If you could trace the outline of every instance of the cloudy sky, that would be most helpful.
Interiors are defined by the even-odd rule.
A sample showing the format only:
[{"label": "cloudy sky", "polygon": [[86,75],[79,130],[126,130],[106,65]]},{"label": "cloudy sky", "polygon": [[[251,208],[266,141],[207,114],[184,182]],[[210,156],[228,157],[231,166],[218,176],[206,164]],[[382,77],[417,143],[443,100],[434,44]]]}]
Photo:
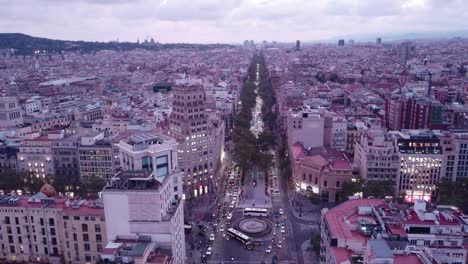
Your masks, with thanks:
[{"label": "cloudy sky", "polygon": [[235,43],[245,39],[292,42],[297,39],[305,41],[321,40],[345,36],[374,34],[381,35],[400,33],[430,31],[448,31],[468,29],[468,8],[465,0],[0,0],[0,32],[18,32],[32,35],[58,39],[107,41],[116,39],[130,41],[143,40],[147,37],[153,37],[160,42]]}]

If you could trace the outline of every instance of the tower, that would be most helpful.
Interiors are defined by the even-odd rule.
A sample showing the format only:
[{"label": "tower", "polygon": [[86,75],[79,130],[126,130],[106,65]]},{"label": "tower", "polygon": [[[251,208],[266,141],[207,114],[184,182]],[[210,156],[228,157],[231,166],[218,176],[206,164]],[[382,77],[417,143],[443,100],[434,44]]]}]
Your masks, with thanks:
[{"label": "tower", "polygon": [[[225,140],[219,134],[215,125],[207,126],[210,121],[205,107],[206,97],[204,89],[201,85],[195,84],[186,84],[173,87],[173,102],[172,111],[169,118],[169,122],[170,126],[169,131],[171,136],[175,138],[179,144],[178,163],[181,170],[184,174],[183,180],[184,188],[184,193],[187,198],[199,196],[211,192],[216,183],[214,178],[220,159],[220,151],[219,140]],[[222,133],[224,136],[224,129]]]},{"label": "tower", "polygon": [[300,49],[300,40],[296,40],[296,51],[299,51]]}]

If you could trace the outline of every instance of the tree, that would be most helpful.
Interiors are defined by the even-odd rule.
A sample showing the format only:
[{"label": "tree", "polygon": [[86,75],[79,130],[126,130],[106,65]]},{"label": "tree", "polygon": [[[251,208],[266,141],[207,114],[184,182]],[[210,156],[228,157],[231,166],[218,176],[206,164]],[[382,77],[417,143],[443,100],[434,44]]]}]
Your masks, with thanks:
[{"label": "tree", "polygon": [[464,211],[468,211],[468,179],[458,179],[457,181],[453,181],[446,179],[442,179],[437,186],[437,198],[436,200],[440,203],[445,204],[454,205],[458,207]]},{"label": "tree", "polygon": [[377,198],[382,198],[382,199],[389,196],[394,197],[395,195],[395,185],[393,181],[387,180],[380,181],[374,180],[376,181],[368,181],[364,184],[363,195],[366,198],[370,197]]},{"label": "tree", "polygon": [[352,196],[357,193],[362,193],[364,188],[362,187],[364,186],[362,178],[359,177],[352,181],[344,181],[341,187],[340,194],[341,201],[339,202],[343,202],[346,201],[349,196]]},{"label": "tree", "polygon": [[312,237],[310,241],[311,247],[312,245],[312,250],[317,254],[321,253],[320,252],[321,240],[321,238],[319,233],[315,233]]},{"label": "tree", "polygon": [[87,177],[82,179],[80,184],[77,190],[77,194],[81,195],[80,196],[94,199],[98,198],[98,193],[102,191],[105,186],[105,179],[100,177],[94,176],[89,176]]},{"label": "tree", "polygon": [[13,170],[8,170],[0,173],[0,190],[2,190],[6,193],[11,193],[9,192],[20,190],[24,190],[25,184],[25,182],[29,176],[25,173],[21,172],[17,172]]},{"label": "tree", "polygon": [[274,135],[272,131],[268,129],[264,129],[259,135],[257,140],[257,144],[260,150],[265,152],[266,151],[272,147],[273,147],[275,143],[275,139]]}]

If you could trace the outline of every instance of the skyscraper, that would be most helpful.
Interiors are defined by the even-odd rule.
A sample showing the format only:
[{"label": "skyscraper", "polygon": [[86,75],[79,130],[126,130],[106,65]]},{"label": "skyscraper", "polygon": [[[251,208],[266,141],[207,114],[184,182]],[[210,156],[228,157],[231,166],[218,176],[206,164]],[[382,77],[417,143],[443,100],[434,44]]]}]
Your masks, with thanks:
[{"label": "skyscraper", "polygon": [[172,112],[169,119],[170,129],[169,127],[170,136],[174,137],[179,144],[178,155],[178,163],[180,168],[184,173],[183,181],[184,185],[184,194],[189,197],[196,197],[202,194],[210,192],[216,183],[215,178],[217,169],[220,163],[222,153],[224,138],[224,126],[221,121],[214,118],[210,118],[205,108],[206,97],[204,88],[201,85],[195,84],[176,85],[173,89],[173,103]]},{"label": "skyscraper", "polygon": [[381,37],[378,37],[376,40],[376,44],[381,44],[382,40]]},{"label": "skyscraper", "polygon": [[344,46],[345,44],[345,40],[344,39],[340,39],[339,41],[338,39],[338,46]]},{"label": "skyscraper", "polygon": [[300,49],[300,40],[296,40],[296,51],[299,51]]}]

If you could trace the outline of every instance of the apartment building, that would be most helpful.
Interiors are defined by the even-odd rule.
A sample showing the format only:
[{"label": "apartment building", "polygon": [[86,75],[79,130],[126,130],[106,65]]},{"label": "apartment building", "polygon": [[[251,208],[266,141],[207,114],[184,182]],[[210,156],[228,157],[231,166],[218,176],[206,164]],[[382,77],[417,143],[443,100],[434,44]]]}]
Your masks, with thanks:
[{"label": "apartment building", "polygon": [[[95,200],[69,200],[59,197],[54,197],[55,191],[48,183],[42,187],[40,192],[32,196],[0,196],[0,218],[2,222],[0,226],[0,260],[12,262],[67,263],[94,263],[98,258],[98,251],[102,250],[102,245],[107,243],[104,220],[104,210]],[[90,229],[82,229],[87,225]]]},{"label": "apartment building", "polygon": [[305,148],[311,148],[320,147],[324,146],[325,128],[325,120],[324,116],[320,112],[312,110],[304,109],[300,109],[298,110],[289,110],[287,118],[287,124],[288,146],[291,146],[296,143],[299,142],[303,144]]},{"label": "apartment building", "polygon": [[[185,263],[185,242],[182,195],[182,173],[178,167],[177,146],[175,140],[161,135],[139,134],[120,141],[119,145],[123,170],[115,175],[103,192],[107,230],[108,243],[101,255],[101,260],[113,263],[122,260],[118,252],[133,251],[129,259],[143,263],[150,263],[153,259],[164,255],[174,263]],[[136,244],[139,244],[140,250],[136,251]]]},{"label": "apartment building", "polygon": [[98,177],[106,179],[112,178],[115,174],[116,170],[115,153],[114,154],[115,148],[113,142],[108,138],[104,138],[104,132],[96,132],[81,136],[81,141],[78,147],[78,156],[81,180],[88,177]]},{"label": "apartment building", "polygon": [[56,142],[64,138],[65,134],[63,130],[58,130],[56,131],[50,131],[46,133],[35,132],[28,135],[27,139],[21,142],[17,156],[18,158],[18,170],[21,172],[29,172],[31,176],[44,178],[47,175],[55,175],[56,172],[53,160],[52,146]]},{"label": "apartment building", "polygon": [[464,234],[462,228],[467,224],[467,217],[451,206],[432,209],[427,208],[424,200],[417,200],[413,207],[409,207],[397,204],[386,204],[382,199],[352,199],[333,208],[322,210],[321,233],[320,263],[327,264],[350,263],[382,263],[405,264],[411,263],[420,264],[426,263],[441,264],[466,264],[467,250],[462,246]]}]

